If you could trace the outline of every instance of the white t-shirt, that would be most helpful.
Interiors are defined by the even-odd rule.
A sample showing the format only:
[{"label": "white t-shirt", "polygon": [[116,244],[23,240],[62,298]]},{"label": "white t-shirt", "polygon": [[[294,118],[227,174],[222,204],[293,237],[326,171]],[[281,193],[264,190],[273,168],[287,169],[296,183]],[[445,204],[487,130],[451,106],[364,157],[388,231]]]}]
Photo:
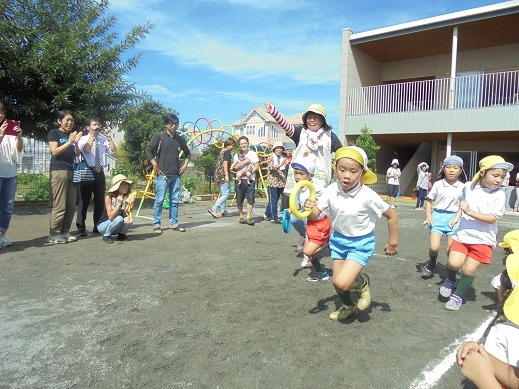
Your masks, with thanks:
[{"label": "white t-shirt", "polygon": [[322,212],[327,211],[332,224],[332,228],[343,235],[349,237],[357,237],[366,235],[374,231],[376,219],[380,217],[390,206],[375,192],[370,188],[360,183],[352,191],[345,193],[338,182],[334,182],[325,188],[321,196],[318,200],[317,206]]},{"label": "white t-shirt", "polygon": [[434,183],[432,189],[426,197],[434,202],[433,209],[453,212],[457,212],[459,208],[459,203],[462,198],[464,185],[459,181],[457,181],[452,185],[449,184],[446,179],[444,179]]},{"label": "white t-shirt", "polygon": [[488,335],[484,346],[487,352],[488,352],[501,361],[516,367],[519,367],[519,326],[507,320],[506,322],[497,324],[491,328]]},{"label": "white t-shirt", "polygon": [[17,176],[17,170],[16,163],[18,162],[19,154],[17,150],[17,136],[13,135],[4,135],[4,136],[0,145],[0,177],[5,178],[11,178]]},{"label": "white t-shirt", "polygon": [[401,174],[401,170],[398,168],[389,167],[387,171],[387,174],[396,175],[396,177],[391,177],[387,179],[387,184],[395,185],[399,185],[399,178]]},{"label": "white t-shirt", "polygon": [[[490,214],[498,218],[503,217],[505,210],[505,193],[499,189],[492,191],[487,188],[482,188],[479,183],[474,185],[472,182],[466,182],[463,188],[463,200],[467,202],[471,210],[483,214]],[[468,244],[486,244],[495,247],[497,243],[497,223],[486,223],[475,219],[463,213],[460,219],[459,225],[453,239],[460,242]]]},{"label": "white t-shirt", "polygon": [[[257,162],[259,162],[259,158],[256,152],[249,150],[245,156],[245,159],[249,159],[250,163],[253,165]],[[233,159],[235,163],[237,163],[241,162],[239,158],[238,153],[236,153]],[[251,180],[255,180],[256,178],[256,172],[255,172],[251,174]],[[243,175],[241,179],[247,179],[247,175]]]}]

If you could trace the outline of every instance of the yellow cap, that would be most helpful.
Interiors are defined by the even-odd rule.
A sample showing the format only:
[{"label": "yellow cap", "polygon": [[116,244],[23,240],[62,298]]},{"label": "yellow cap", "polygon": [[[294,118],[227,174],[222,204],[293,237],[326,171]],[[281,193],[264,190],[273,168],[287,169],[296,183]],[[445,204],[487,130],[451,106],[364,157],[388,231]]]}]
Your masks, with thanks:
[{"label": "yellow cap", "polygon": [[377,182],[377,176],[373,172],[369,170],[367,166],[368,160],[367,156],[365,152],[362,148],[355,146],[349,146],[345,147],[342,147],[337,150],[335,154],[335,162],[342,158],[348,158],[352,159],[356,161],[363,166],[364,173],[360,180],[363,184],[373,184]]},{"label": "yellow cap", "polygon": [[503,240],[503,241],[499,243],[499,246],[503,248],[509,248],[510,250],[516,254],[519,254],[519,228],[518,230],[514,230],[509,232],[504,235]]},{"label": "yellow cap", "polygon": [[508,172],[513,171],[514,165],[510,163],[505,161],[501,156],[495,155],[490,155],[480,160],[479,165],[479,170],[474,177],[472,181],[476,183],[480,178],[480,172],[486,170],[494,168],[494,169],[501,168],[507,170]]},{"label": "yellow cap", "polygon": [[515,287],[512,292],[506,300],[503,309],[507,319],[517,325],[519,325],[519,254],[510,254],[506,260],[506,268],[510,279]]}]

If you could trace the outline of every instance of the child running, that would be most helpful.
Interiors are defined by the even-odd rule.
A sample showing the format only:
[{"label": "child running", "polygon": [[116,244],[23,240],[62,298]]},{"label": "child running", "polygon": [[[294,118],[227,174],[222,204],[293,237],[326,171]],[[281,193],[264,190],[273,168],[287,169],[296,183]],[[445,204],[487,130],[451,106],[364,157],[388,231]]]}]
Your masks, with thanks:
[{"label": "child running", "polygon": [[[328,211],[334,231],[329,241],[329,245],[333,260],[333,283],[337,293],[344,305],[330,314],[329,319],[334,320],[345,319],[361,310],[367,309],[372,301],[369,286],[369,278],[365,273],[361,273],[373,254],[375,247],[375,240],[374,231],[376,219],[382,215],[388,219],[389,236],[388,243],[384,249],[387,255],[395,255],[398,251],[398,219],[396,211],[392,208],[375,192],[364,184],[374,184],[377,180],[376,175],[367,168],[367,156],[363,149],[355,146],[341,147],[335,154],[336,163],[337,181],[327,187],[317,202],[309,198],[305,204],[305,208],[312,209],[309,220],[317,218],[324,211]],[[356,292],[358,301],[354,303],[351,293],[352,290]]]},{"label": "child running", "polygon": [[[324,281],[329,279],[329,275],[320,261],[317,255],[328,242],[331,228],[330,221],[324,212],[313,219],[308,219],[306,225],[305,240],[302,249],[304,258],[301,264],[302,267],[314,266],[315,272],[306,280],[311,282]],[[304,180],[311,181],[313,174],[313,169],[314,163],[309,159],[302,158],[291,164],[294,174],[295,183]],[[298,205],[299,209],[304,209],[304,205],[306,201],[310,196],[310,192],[308,188],[304,187],[299,193],[296,201]]]},{"label": "child running", "polygon": [[[504,215],[505,207],[505,193],[499,189],[508,172],[514,168],[513,164],[506,162],[501,156],[492,155],[482,159],[479,164],[480,171],[475,175],[472,181],[465,184],[463,190],[463,199],[460,203],[458,212],[455,217],[450,223],[451,229],[458,221],[460,222],[451,244],[448,258],[447,277],[439,291],[440,295],[449,299],[445,305],[446,310],[458,311],[462,304],[462,298],[473,283],[474,277],[481,264],[490,264],[493,249],[497,242],[497,220]],[[459,269],[461,269],[461,276],[456,288],[456,276]]]},{"label": "child running", "polygon": [[[463,160],[458,156],[453,155],[446,158],[439,173],[439,180],[436,181],[427,197],[425,205],[426,213],[426,219],[422,225],[429,226],[430,232],[429,262],[421,268],[421,274],[423,278],[428,278],[433,276],[433,272],[437,264],[437,259],[443,234],[447,236],[447,255],[448,255],[454,229],[450,227],[449,223],[455,217],[458,210],[464,187],[463,184],[466,180],[466,176],[463,169]],[[462,171],[465,177],[462,184],[458,179]]]}]

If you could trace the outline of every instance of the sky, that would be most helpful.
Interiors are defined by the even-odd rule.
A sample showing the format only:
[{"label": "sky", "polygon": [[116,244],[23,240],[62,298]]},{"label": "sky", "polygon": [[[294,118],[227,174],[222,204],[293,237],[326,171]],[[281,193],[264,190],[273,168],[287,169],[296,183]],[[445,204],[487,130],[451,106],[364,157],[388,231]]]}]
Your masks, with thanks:
[{"label": "sky", "polygon": [[[263,107],[267,101],[276,105],[282,114],[289,115],[305,111],[309,104],[321,103],[327,108],[327,121],[337,132],[339,120],[340,72],[342,29],[349,28],[356,33],[497,3],[500,1],[468,0],[378,0],[188,0],[110,0],[109,13],[117,18],[116,30],[121,39],[135,25],[150,22],[156,27],[135,48],[127,52],[128,57],[141,52],[141,58],[137,66],[127,74],[127,81],[166,107],[178,111],[181,123],[194,122],[198,119],[219,120],[226,126],[240,119],[256,106]],[[202,120],[198,123],[205,129],[206,122]]]}]

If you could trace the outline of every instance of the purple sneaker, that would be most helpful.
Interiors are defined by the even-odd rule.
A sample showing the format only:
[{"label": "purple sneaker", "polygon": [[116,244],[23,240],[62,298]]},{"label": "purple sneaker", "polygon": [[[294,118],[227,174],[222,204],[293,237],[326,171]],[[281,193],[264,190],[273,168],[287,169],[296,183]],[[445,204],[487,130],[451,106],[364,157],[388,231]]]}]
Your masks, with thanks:
[{"label": "purple sneaker", "polygon": [[449,301],[445,304],[445,308],[448,310],[454,311],[458,311],[461,308],[462,304],[462,298],[454,294],[453,293],[450,297]]}]

